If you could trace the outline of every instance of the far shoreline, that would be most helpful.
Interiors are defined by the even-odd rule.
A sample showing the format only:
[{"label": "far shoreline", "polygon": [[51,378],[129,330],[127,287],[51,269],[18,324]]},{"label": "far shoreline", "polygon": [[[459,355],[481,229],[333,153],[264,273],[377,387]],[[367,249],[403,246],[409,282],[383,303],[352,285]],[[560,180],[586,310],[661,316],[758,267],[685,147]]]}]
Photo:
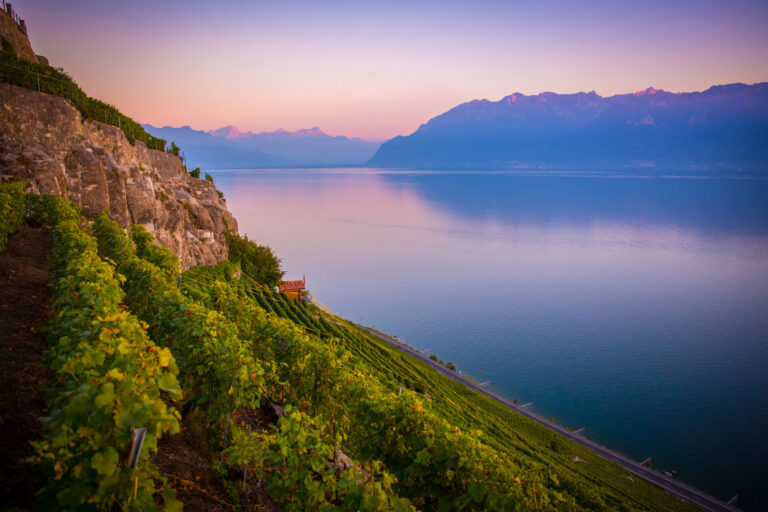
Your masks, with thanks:
[{"label": "far shoreline", "polygon": [[764,174],[749,173],[745,174],[722,174],[690,173],[670,171],[651,173],[635,170],[622,172],[612,171],[537,170],[513,169],[441,169],[391,168],[356,166],[318,166],[294,167],[266,167],[215,169],[205,169],[209,174],[228,173],[254,173],[269,174],[310,172],[314,171],[318,174],[349,174],[372,175],[407,175],[490,176],[531,177],[584,178],[601,179],[633,179],[710,180],[743,180],[768,181],[768,171]]}]

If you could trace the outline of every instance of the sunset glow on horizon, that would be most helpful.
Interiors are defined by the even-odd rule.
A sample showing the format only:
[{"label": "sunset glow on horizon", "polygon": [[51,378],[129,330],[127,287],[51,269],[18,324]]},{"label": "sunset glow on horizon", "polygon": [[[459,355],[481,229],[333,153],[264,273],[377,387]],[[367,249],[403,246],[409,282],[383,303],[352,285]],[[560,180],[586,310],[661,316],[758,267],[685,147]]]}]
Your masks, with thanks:
[{"label": "sunset glow on horizon", "polygon": [[568,93],[593,90],[604,96],[637,91],[651,86],[672,91],[693,91],[724,83],[768,81],[768,2],[535,2],[530,5],[507,2],[353,2],[249,2],[145,1],[124,2],[17,0],[13,6],[26,21],[34,49],[73,76],[88,94],[112,103],[139,122],[209,130],[229,125],[256,132],[320,127],[327,134],[355,136],[378,141],[414,132],[421,123],[461,103],[482,98],[496,100],[513,93],[535,94],[545,91]]}]

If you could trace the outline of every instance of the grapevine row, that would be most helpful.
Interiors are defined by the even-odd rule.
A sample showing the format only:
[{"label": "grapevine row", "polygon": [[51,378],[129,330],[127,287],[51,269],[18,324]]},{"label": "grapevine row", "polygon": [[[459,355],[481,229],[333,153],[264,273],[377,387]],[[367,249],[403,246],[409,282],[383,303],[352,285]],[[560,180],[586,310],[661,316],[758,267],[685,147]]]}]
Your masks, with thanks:
[{"label": "grapevine row", "polygon": [[[270,475],[266,482],[275,499],[279,500],[286,510],[356,510],[375,511],[398,510],[414,510],[409,502],[396,496],[390,487],[394,479],[381,468],[381,464],[374,461],[370,467],[373,471],[363,478],[360,473],[350,470],[340,472],[328,470],[336,451],[326,442],[319,442],[321,420],[303,416],[297,412],[280,419],[280,432],[254,436],[247,448],[242,442],[245,433],[234,427],[235,445],[228,450],[230,465],[247,463],[257,473],[268,471]],[[150,332],[154,339],[165,339],[177,351],[184,376],[185,358],[191,348],[183,346],[206,343],[205,339],[180,340],[195,333],[184,329],[184,325],[197,312],[208,311],[208,319],[218,319],[217,329],[207,331],[208,335],[222,333],[224,328],[234,329],[239,323],[236,317],[230,322],[218,313],[209,310],[202,305],[189,303],[175,288],[157,280],[159,269],[147,260],[165,249],[157,248],[154,255],[145,249],[140,251],[147,261],[136,257],[122,229],[103,215],[99,215],[94,224],[101,251],[108,257],[114,259],[127,278],[125,285],[128,295],[128,304],[139,311],[150,324]],[[288,445],[297,451],[293,466],[286,462],[278,468],[268,458],[254,457],[253,453],[284,453]],[[174,322],[165,319],[166,311],[175,305],[184,304],[192,314],[172,317]],[[219,412],[231,412],[236,408],[256,405],[236,399],[220,405]],[[221,353],[236,340],[249,339],[233,332],[231,337],[218,340]],[[210,372],[190,376],[189,386],[194,390],[197,386],[194,381],[205,381]],[[138,232],[149,243],[152,237],[135,226],[132,230],[134,241]],[[254,354],[260,354],[258,343],[252,343],[251,348]],[[212,359],[211,362],[227,369],[220,359]],[[233,396],[246,392],[230,388]],[[248,355],[240,351],[241,362],[248,359]],[[265,365],[270,374],[275,374],[271,365]],[[266,382],[259,373],[262,389]],[[302,477],[297,479],[297,471],[302,471]],[[250,357],[255,362],[259,361],[255,355]],[[209,413],[213,405],[208,402]],[[361,467],[357,462],[352,467]],[[266,391],[277,391],[272,387]]]},{"label": "grapevine row", "polygon": [[260,350],[276,361],[275,374],[267,375],[268,386],[276,387],[281,399],[303,411],[322,415],[328,424],[330,438],[338,437],[351,453],[362,460],[381,460],[398,481],[394,487],[400,495],[412,499],[415,505],[426,510],[512,510],[532,508],[557,500],[559,496],[549,496],[539,480],[526,475],[510,461],[502,460],[496,451],[486,446],[474,435],[462,432],[426,408],[416,394],[407,390],[399,396],[376,379],[365,365],[353,364],[348,351],[331,339],[325,340],[309,335],[292,322],[268,315],[234,283],[220,282],[211,286],[208,304],[234,319],[243,337],[259,340]]},{"label": "grapevine row", "polygon": [[12,182],[0,182],[0,253],[6,249],[8,236],[16,231],[21,224],[24,216],[24,210],[25,186],[23,182],[18,181]]},{"label": "grapevine row", "polygon": [[[179,510],[181,506],[149,460],[149,454],[156,451],[159,436],[179,432],[179,413],[166,403],[180,399],[182,395],[177,378],[178,368],[170,351],[155,346],[147,337],[139,321],[121,307],[123,293],[113,267],[99,258],[95,240],[77,226],[81,220],[75,205],[58,197],[49,197],[46,201],[52,226],[52,305],[53,315],[49,337],[51,348],[45,359],[55,377],[48,404],[48,417],[44,419],[44,439],[35,443],[37,458],[47,476],[47,482],[39,493],[36,508],[47,510],[93,508],[101,510],[159,510]],[[126,463],[134,429],[146,428],[143,447],[129,468]],[[157,498],[157,483],[161,483],[162,499]]]},{"label": "grapevine row", "polygon": [[265,488],[273,499],[279,502],[286,512],[302,512],[306,510],[332,511],[330,510],[412,512],[416,510],[409,500],[397,496],[393,489],[395,478],[384,469],[382,462],[371,460],[364,465],[348,458],[330,442],[322,418],[312,417],[287,405],[285,416],[278,421],[277,432],[261,433],[251,436],[241,429],[235,430],[232,445],[227,450],[227,463],[231,466],[247,465],[256,478],[263,479]]},{"label": "grapevine row", "polygon": [[[149,335],[156,342],[171,349],[178,359],[184,388],[190,403],[205,408],[211,419],[219,419],[238,407],[253,407],[258,405],[264,383],[262,366],[253,353],[249,344],[238,337],[236,327],[221,314],[194,303],[183,296],[175,285],[175,279],[167,267],[162,270],[155,265],[136,256],[133,246],[121,227],[102,213],[95,218],[93,226],[98,242],[99,252],[116,263],[118,271],[125,276],[126,302],[134,313],[149,326]],[[168,250],[158,247],[154,248],[155,254]],[[144,237],[135,227],[134,232]]]}]

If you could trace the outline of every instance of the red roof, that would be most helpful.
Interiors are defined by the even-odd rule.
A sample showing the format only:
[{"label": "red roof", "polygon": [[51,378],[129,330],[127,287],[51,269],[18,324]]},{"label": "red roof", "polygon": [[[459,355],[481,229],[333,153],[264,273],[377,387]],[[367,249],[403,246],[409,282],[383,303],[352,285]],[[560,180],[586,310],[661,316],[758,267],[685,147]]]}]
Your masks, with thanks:
[{"label": "red roof", "polygon": [[279,288],[280,292],[291,290],[300,290],[304,289],[305,285],[305,280],[295,280],[293,281],[286,281],[281,284]]}]

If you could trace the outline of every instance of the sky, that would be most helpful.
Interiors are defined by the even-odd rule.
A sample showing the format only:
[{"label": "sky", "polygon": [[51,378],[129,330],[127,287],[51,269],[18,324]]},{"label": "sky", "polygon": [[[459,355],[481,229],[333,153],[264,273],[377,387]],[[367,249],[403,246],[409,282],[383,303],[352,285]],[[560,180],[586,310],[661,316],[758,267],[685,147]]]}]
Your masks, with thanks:
[{"label": "sky", "polygon": [[459,104],[476,99],[496,100],[515,92],[534,94],[546,91],[565,93],[594,90],[603,96],[637,91],[651,86],[672,91],[697,91],[715,84],[768,82],[768,1],[622,1],[452,1],[381,0],[327,1],[69,0],[15,0],[14,7],[26,21],[34,50],[71,74],[88,94],[113,104],[139,122],[208,130],[230,125],[252,131],[293,130],[318,126],[331,135],[348,135],[379,141],[411,133],[431,118]]}]

